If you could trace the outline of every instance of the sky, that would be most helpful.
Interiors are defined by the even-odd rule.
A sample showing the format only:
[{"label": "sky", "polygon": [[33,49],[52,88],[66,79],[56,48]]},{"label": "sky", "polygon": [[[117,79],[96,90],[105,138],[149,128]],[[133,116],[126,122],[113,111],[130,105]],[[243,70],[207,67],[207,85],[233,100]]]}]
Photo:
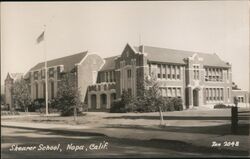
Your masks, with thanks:
[{"label": "sky", "polygon": [[[141,44],[158,47],[191,51],[209,53],[216,53],[221,59],[232,64],[232,70],[233,80],[238,86],[244,90],[249,90],[249,5],[249,1],[157,1],[133,2],[131,1],[119,2],[111,2],[1,2],[1,85],[9,72],[26,72],[32,67],[45,59],[52,59],[82,52],[87,50],[98,54],[102,57],[106,57],[121,54],[126,44],[137,45]],[[44,29],[44,25],[46,25],[45,39],[46,43],[36,44],[36,38],[41,34]]]}]

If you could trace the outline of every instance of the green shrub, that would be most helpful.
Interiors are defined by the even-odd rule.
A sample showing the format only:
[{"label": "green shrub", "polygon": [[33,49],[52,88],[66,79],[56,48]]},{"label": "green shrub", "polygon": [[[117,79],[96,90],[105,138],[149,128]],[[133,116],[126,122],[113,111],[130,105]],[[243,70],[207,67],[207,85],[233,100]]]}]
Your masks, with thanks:
[{"label": "green shrub", "polygon": [[111,105],[110,112],[111,113],[126,113],[127,112],[125,107],[125,103],[121,100],[114,100]]},{"label": "green shrub", "polygon": [[221,103],[214,105],[214,109],[224,109],[231,108],[233,106],[228,106],[222,103]]},{"label": "green shrub", "polygon": [[174,110],[177,111],[182,111],[183,110],[182,99],[177,97],[173,98],[172,97],[172,102],[174,106]]}]

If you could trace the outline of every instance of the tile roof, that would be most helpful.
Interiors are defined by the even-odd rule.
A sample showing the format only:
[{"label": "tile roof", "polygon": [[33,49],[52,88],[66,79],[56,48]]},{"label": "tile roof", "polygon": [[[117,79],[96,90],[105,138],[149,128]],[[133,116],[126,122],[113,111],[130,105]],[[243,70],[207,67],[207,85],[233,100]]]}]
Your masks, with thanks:
[{"label": "tile roof", "polygon": [[[87,55],[87,51],[83,52],[72,55],[59,58],[47,61],[47,67],[57,66],[59,65],[63,65],[64,67],[64,71],[67,72],[71,71],[75,66],[75,64],[77,64]],[[40,62],[42,63],[39,63],[30,69],[29,72],[32,71],[38,70],[43,68],[45,64],[45,62]]]},{"label": "tile roof", "polygon": [[105,63],[102,67],[100,71],[113,70],[115,69],[115,59],[120,56],[113,56],[111,57],[104,58],[105,62]]},{"label": "tile roof", "polygon": [[[227,67],[229,67],[229,65],[225,62],[221,60],[218,56],[219,55],[214,54],[200,53],[190,51],[176,50],[172,49],[155,47],[149,46],[144,46],[144,53],[146,53],[149,61],[158,62],[176,63],[179,64],[185,64],[184,59],[190,57],[196,53],[205,60],[203,62],[205,66]],[[139,47],[136,47],[135,45],[134,49],[138,52],[139,52]]]}]

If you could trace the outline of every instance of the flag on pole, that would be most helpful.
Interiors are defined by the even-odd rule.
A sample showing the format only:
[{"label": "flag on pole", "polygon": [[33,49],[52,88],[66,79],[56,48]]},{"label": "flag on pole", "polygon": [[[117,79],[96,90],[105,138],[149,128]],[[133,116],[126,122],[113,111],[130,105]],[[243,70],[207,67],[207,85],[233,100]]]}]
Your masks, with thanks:
[{"label": "flag on pole", "polygon": [[39,36],[36,41],[38,45],[41,41],[45,40],[44,39],[44,30]]}]

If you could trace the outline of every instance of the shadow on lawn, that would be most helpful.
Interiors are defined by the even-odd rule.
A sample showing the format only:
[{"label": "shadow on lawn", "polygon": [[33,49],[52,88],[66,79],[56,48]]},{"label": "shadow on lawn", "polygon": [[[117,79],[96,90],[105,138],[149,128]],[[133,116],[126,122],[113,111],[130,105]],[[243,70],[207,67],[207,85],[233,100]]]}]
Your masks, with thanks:
[{"label": "shadow on lawn", "polygon": [[[164,116],[164,119],[169,120],[231,120],[231,117],[223,116]],[[143,117],[143,115],[133,116],[128,115],[124,115],[123,116],[119,116],[107,117],[104,118],[108,119],[140,119],[155,120],[159,120],[159,116],[148,116],[144,115]],[[247,116],[239,116],[239,120],[248,120],[250,119],[250,115],[245,115]]]},{"label": "shadow on lawn", "polygon": [[[139,125],[123,125],[115,124],[117,125],[110,124],[105,127],[107,128],[113,128],[132,129],[148,130],[157,131],[175,132],[186,133],[192,133],[211,134],[224,135],[228,135],[232,134],[231,131],[231,126],[230,124],[226,124],[214,126],[202,126],[196,127],[198,126],[192,127],[187,127],[173,126],[151,127],[147,127]],[[250,124],[239,124],[238,131],[237,135],[249,135],[249,130]]]},{"label": "shadow on lawn", "polygon": [[[129,139],[125,139],[105,137],[98,137],[81,139],[71,138],[61,138],[55,137],[51,138],[50,135],[58,135],[65,134],[61,133],[49,131],[45,133],[49,136],[42,137],[38,137],[20,136],[18,134],[22,132],[14,132],[18,133],[17,136],[2,136],[2,142],[7,144],[20,143],[19,146],[29,145],[44,144],[54,145],[60,143],[65,151],[66,144],[72,143],[76,145],[88,145],[94,143],[99,143],[104,141],[102,140],[108,141],[110,144],[108,151],[103,151],[102,154],[104,156],[108,154],[112,155],[114,152],[119,155],[128,156],[132,155],[134,156],[150,155],[149,153],[145,153],[145,148],[144,151],[145,154],[139,150],[143,147],[146,148],[155,148],[164,150],[166,156],[169,156],[168,150],[173,150],[185,156],[185,152],[189,156],[193,154],[194,156],[197,155],[208,156],[212,155],[227,156],[247,156],[250,154],[246,151],[240,150],[228,150],[216,148],[207,147],[203,146],[197,146],[187,142],[172,140],[163,140],[159,139],[145,140]],[[77,152],[64,151],[60,153],[56,152],[51,152],[47,151],[45,152],[41,151],[19,152],[12,152],[8,151],[8,148],[2,148],[2,154],[7,154],[11,157],[18,158],[32,158],[36,157],[40,158],[45,156],[61,158],[82,156],[84,152],[75,153]],[[89,151],[84,153],[84,157],[89,155],[93,157],[93,154],[100,157],[99,151]],[[32,132],[38,134],[42,132],[39,130]],[[82,137],[87,134],[83,134],[79,136]],[[151,152],[153,155],[153,149]]]}]

